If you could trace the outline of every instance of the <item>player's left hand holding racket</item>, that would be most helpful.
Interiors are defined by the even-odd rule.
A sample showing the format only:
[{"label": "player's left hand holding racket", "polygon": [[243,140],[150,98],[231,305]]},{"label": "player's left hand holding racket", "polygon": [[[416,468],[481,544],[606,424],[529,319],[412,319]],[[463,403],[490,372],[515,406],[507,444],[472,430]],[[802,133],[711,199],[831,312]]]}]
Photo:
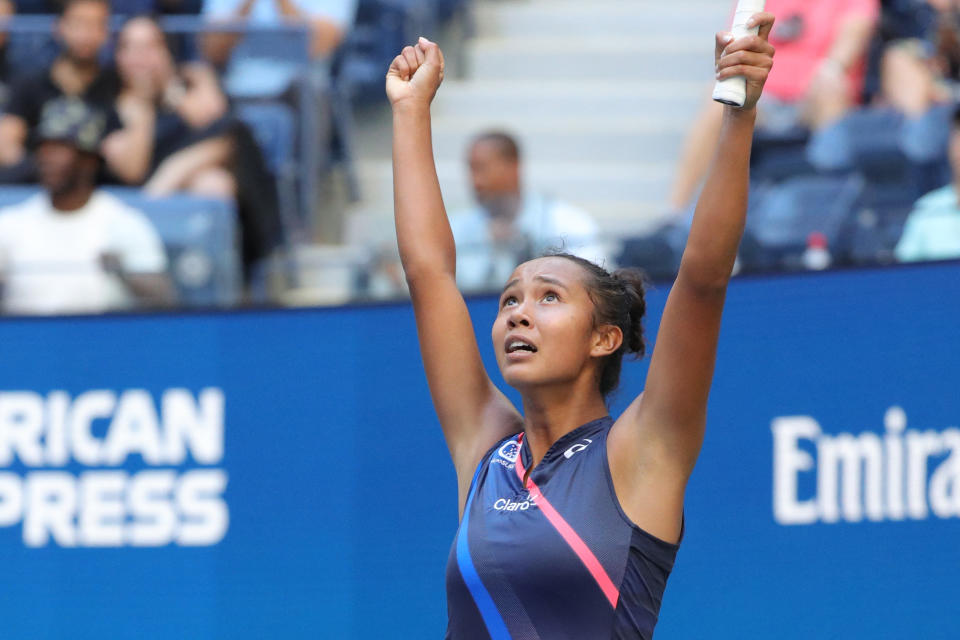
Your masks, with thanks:
[{"label": "player's left hand holding racket", "polygon": [[736,39],[728,32],[716,33],[716,43],[715,58],[718,81],[733,77],[742,76],[746,78],[746,98],[742,110],[754,109],[761,95],[763,88],[773,64],[775,49],[768,41],[775,19],[774,14],[767,12],[762,12],[754,15],[748,23],[748,27],[759,27],[758,34]]}]

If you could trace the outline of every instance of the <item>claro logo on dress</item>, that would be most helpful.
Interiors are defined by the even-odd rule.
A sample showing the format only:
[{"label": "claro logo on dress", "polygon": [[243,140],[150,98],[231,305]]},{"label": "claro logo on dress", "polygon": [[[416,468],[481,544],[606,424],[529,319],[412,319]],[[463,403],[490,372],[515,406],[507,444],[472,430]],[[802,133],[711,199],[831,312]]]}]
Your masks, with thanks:
[{"label": "claro logo on dress", "polygon": [[504,498],[500,498],[494,502],[494,509],[498,511],[514,512],[517,511],[526,511],[537,506],[533,499],[517,500],[513,500]]}]

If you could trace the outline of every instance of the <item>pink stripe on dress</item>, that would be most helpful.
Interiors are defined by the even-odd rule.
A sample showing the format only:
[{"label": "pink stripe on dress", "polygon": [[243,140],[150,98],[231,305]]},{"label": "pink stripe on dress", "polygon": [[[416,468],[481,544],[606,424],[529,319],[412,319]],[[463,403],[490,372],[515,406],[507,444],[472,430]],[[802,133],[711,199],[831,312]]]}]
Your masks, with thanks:
[{"label": "pink stripe on dress", "polygon": [[[530,496],[544,515],[578,557],[588,570],[614,609],[616,609],[620,593],[597,558],[576,532],[565,520],[543,495],[539,487],[529,478],[525,487],[529,491]],[[518,452],[515,468],[522,484],[525,473],[525,469],[522,462],[522,455]],[[522,445],[523,433],[518,440],[518,446]]]}]

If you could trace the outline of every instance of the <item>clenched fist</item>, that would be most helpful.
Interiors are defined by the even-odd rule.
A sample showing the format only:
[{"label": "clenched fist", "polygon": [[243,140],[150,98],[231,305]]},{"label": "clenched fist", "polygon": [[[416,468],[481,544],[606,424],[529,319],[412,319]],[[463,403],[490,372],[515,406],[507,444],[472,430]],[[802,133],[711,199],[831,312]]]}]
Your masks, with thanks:
[{"label": "clenched fist", "polygon": [[760,98],[764,84],[772,67],[775,48],[767,41],[775,20],[772,13],[763,12],[754,15],[747,24],[747,28],[759,26],[759,34],[734,40],[730,33],[717,33],[715,59],[718,80],[723,80],[731,77],[746,76],[746,99],[742,109],[747,110],[752,109]]},{"label": "clenched fist", "polygon": [[416,46],[407,46],[392,62],[386,77],[386,91],[391,104],[396,107],[402,104],[417,104],[428,107],[444,78],[444,62],[443,55],[437,44],[421,37]]}]

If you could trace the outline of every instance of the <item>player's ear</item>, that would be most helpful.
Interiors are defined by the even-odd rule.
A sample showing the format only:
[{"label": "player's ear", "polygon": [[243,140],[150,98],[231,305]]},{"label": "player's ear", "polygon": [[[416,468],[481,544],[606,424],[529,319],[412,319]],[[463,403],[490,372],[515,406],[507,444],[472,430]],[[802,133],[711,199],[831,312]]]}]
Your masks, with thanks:
[{"label": "player's ear", "polygon": [[593,342],[591,347],[590,356],[595,357],[602,358],[610,355],[617,351],[623,343],[623,334],[621,329],[615,325],[605,324],[595,328],[593,335]]}]

